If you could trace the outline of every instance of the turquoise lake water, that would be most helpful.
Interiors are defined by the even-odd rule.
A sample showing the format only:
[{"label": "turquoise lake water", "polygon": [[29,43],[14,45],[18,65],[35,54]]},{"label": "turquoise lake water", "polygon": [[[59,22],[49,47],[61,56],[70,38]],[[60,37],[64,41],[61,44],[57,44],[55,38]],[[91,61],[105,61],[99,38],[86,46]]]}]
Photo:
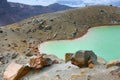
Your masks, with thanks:
[{"label": "turquoise lake water", "polygon": [[120,57],[120,26],[104,26],[100,27],[96,27],[89,29],[87,33],[83,36],[79,38],[72,40],[65,40],[53,41],[45,42],[39,45],[39,51],[43,53],[51,54],[55,54],[56,55],[60,58],[61,58],[65,59],[64,58],[65,53],[74,53],[79,50],[93,50],[97,56],[103,57],[105,60],[110,61],[108,60],[119,59]]}]

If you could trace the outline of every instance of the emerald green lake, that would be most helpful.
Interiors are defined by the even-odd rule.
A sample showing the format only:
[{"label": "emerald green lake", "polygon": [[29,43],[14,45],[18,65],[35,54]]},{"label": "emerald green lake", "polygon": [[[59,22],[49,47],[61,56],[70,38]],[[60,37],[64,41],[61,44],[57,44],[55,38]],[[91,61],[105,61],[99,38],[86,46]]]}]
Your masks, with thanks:
[{"label": "emerald green lake", "polygon": [[79,38],[71,40],[63,40],[51,41],[45,42],[39,45],[39,50],[41,53],[54,54],[58,56],[59,58],[63,58],[64,59],[65,52],[66,53],[74,53],[79,50],[93,50],[97,56],[98,56],[102,57],[108,61],[111,60],[120,58],[120,26],[99,26],[101,27],[96,27],[89,29],[87,33],[83,36]]}]

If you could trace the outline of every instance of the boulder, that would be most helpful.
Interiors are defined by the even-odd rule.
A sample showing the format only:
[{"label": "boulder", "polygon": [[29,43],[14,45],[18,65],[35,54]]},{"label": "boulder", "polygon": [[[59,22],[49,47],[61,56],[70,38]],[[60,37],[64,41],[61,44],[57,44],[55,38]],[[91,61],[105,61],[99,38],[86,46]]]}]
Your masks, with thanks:
[{"label": "boulder", "polygon": [[43,56],[38,56],[31,58],[29,64],[31,68],[35,69],[39,69],[44,67],[47,66],[51,65],[53,63],[51,59],[49,58],[43,58]]},{"label": "boulder", "polygon": [[120,59],[116,59],[118,60],[113,60],[108,62],[106,65],[107,68],[114,66],[120,66]]},{"label": "boulder", "polygon": [[45,30],[51,30],[52,28],[52,26],[50,25],[46,25],[44,29]]},{"label": "boulder", "polygon": [[4,57],[5,56],[0,55],[0,62]]},{"label": "boulder", "polygon": [[45,58],[45,62],[46,62],[45,66],[51,66],[49,65],[53,64],[53,61],[49,58]]},{"label": "boulder", "polygon": [[14,62],[13,62],[9,64],[5,71],[3,75],[3,79],[6,80],[18,80],[30,71],[30,69],[26,66],[18,64]]},{"label": "boulder", "polygon": [[12,59],[15,59],[18,55],[18,53],[13,53],[12,55]]},{"label": "boulder", "polygon": [[3,33],[2,29],[1,31],[0,29],[0,33]]},{"label": "boulder", "polygon": [[42,56],[45,58],[50,58],[53,62],[53,64],[57,64],[65,62],[64,61],[64,60],[59,58],[55,55],[49,54],[51,55],[45,54]]},{"label": "boulder", "polygon": [[65,56],[65,61],[66,63],[71,60],[71,59],[73,55],[73,53],[66,53]]},{"label": "boulder", "polygon": [[30,57],[34,55],[32,52],[33,51],[28,50],[25,55],[28,57]]},{"label": "boulder", "polygon": [[90,67],[90,68],[94,67],[95,64],[96,66],[97,62],[97,57],[93,51],[87,51],[89,50],[85,51],[79,50],[81,51],[78,51],[73,55],[71,59],[71,63],[79,67]]},{"label": "boulder", "polygon": [[40,24],[38,27],[39,30],[42,30],[44,27]]}]

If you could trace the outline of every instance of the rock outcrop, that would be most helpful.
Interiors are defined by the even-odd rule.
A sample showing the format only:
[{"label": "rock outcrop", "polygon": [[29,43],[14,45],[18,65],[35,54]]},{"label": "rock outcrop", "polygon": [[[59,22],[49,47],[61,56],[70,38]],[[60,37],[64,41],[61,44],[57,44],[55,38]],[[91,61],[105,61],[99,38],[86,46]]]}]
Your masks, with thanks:
[{"label": "rock outcrop", "polygon": [[52,65],[53,61],[49,58],[43,58],[43,56],[37,56],[35,57],[34,57],[30,59],[30,63],[28,64],[30,64],[30,68],[37,69],[43,68],[43,67]]},{"label": "rock outcrop", "polygon": [[9,64],[5,71],[3,75],[3,79],[6,80],[18,80],[23,76],[28,73],[30,69],[26,66],[21,65],[14,62],[10,63],[12,64]]},{"label": "rock outcrop", "polygon": [[114,66],[119,66],[120,68],[120,59],[116,60],[113,60],[108,62],[106,65],[107,68]]},{"label": "rock outcrop", "polygon": [[[3,10],[1,8],[8,7],[8,5],[7,0],[0,0],[0,6],[0,10]],[[1,12],[0,11],[0,13],[1,13]]]},{"label": "rock outcrop", "polygon": [[71,63],[79,67],[91,67],[89,68],[95,67],[93,66],[97,64],[97,57],[93,51],[85,51],[79,50],[81,51],[78,51],[72,56]]}]

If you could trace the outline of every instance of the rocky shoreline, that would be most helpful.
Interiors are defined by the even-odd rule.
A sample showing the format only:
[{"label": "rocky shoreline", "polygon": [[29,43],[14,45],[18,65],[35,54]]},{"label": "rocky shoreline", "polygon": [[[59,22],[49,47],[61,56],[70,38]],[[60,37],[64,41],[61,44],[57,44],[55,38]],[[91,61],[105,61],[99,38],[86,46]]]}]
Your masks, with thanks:
[{"label": "rocky shoreline", "polygon": [[[43,54],[44,58],[43,59],[39,59],[43,57],[36,56],[30,57],[25,58],[25,57],[18,58],[20,59],[13,60],[7,65],[5,71],[2,72],[3,76],[2,76],[4,79],[1,78],[1,80],[96,80],[100,79],[104,80],[108,79],[113,80],[119,80],[120,78],[120,59],[107,62],[103,59],[99,57],[97,58],[97,62],[100,63],[96,65],[91,68],[92,67],[84,67],[82,63],[81,62],[82,58],[87,59],[86,57],[88,56],[88,55],[92,56],[91,58],[95,57],[92,52],[92,55],[90,51],[87,55],[82,54],[83,52],[84,51],[80,51],[79,54],[85,56],[87,56],[85,57],[77,56],[73,56],[76,60],[78,58],[80,62],[79,65],[81,65],[81,67],[78,67],[78,65],[72,63],[73,59],[71,62],[69,60],[66,64],[65,61],[60,59],[53,55],[49,55]],[[51,60],[56,62],[52,63],[50,62],[52,61],[48,61],[49,63],[44,62],[44,59],[48,59],[46,58],[53,59]],[[42,65],[46,65],[49,64],[49,66],[44,66]],[[78,55],[78,52],[74,53],[77,55]],[[69,58],[71,57],[67,57],[66,59]],[[93,60],[95,60],[94,58]],[[32,66],[29,66],[30,65]],[[13,70],[15,71],[12,71]]]}]

